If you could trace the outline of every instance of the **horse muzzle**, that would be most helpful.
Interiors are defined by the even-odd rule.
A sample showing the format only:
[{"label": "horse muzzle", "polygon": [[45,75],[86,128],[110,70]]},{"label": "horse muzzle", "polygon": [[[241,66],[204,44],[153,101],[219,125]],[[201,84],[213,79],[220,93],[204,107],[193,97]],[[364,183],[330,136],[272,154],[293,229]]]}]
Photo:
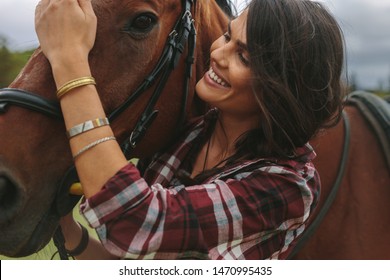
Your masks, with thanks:
[{"label": "horse muzzle", "polygon": [[8,173],[4,171],[0,171],[0,228],[8,225],[15,217],[23,206],[25,200],[24,191],[16,181],[15,179],[11,177]]},{"label": "horse muzzle", "polygon": [[45,213],[34,213],[34,209],[29,206],[29,202],[27,198],[27,192],[24,186],[19,181],[17,177],[12,175],[4,165],[0,163],[0,251],[0,255],[5,255],[11,257],[19,257],[31,255],[44,247],[49,241],[54,231],[58,224],[58,215],[54,214],[49,211]]}]

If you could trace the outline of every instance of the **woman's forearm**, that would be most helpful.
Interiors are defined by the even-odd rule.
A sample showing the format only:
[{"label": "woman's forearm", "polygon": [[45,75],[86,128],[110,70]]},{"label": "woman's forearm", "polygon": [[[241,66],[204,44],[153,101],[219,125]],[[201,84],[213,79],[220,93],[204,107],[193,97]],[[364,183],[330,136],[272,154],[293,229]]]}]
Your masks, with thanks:
[{"label": "woman's forearm", "polygon": [[[72,80],[92,76],[88,61],[89,53],[94,44],[96,34],[97,20],[92,7],[91,1],[54,1],[42,0],[36,8],[35,24],[42,51],[50,62],[57,89]],[[127,163],[116,141],[110,140],[95,146],[82,154],[75,159],[76,168],[86,197],[90,197],[100,190],[105,182]],[[105,114],[96,89],[94,85],[85,85],[71,90],[60,97],[61,107],[67,130],[79,124],[99,118],[104,118]],[[103,126],[80,134],[70,139],[70,145],[73,155],[77,154],[82,149],[102,138],[112,139],[113,133],[109,126]]]},{"label": "woman's forearm", "polygon": [[[97,193],[108,179],[112,177],[122,167],[128,163],[122,152],[117,142],[110,140],[97,145],[78,156],[75,160],[76,168],[83,188],[84,194],[87,198]],[[60,98],[62,112],[64,117],[66,128],[68,130],[76,125],[99,118],[103,118],[106,116],[95,86],[93,84],[76,88],[67,93]],[[91,75],[90,69],[87,61],[74,64],[73,66],[69,63],[58,65],[54,61],[52,67],[57,89],[70,80]],[[109,126],[101,126],[101,127],[82,133],[70,139],[70,146],[74,156],[85,147],[94,142],[100,139],[113,136],[113,132]]]}]

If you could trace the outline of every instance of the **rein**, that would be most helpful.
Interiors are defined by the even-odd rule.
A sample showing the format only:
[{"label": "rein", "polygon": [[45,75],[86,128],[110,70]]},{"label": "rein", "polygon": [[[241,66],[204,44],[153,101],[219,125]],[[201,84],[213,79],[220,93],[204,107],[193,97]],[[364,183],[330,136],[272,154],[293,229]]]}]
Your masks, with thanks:
[{"label": "rein", "polygon": [[20,89],[8,88],[0,89],[0,115],[6,112],[9,105],[13,105],[22,107],[33,111],[38,112],[50,117],[58,119],[63,119],[59,103],[42,97],[30,92]]},{"label": "rein", "polygon": [[[171,73],[177,65],[187,46],[187,56],[185,60],[186,66],[184,80],[184,93],[182,99],[182,104],[178,124],[180,125],[186,119],[186,107],[189,91],[189,84],[192,73],[192,68],[195,58],[196,34],[194,22],[191,11],[192,6],[195,6],[197,0],[182,0],[182,12],[173,29],[167,39],[164,49],[160,58],[155,67],[138,88],[117,108],[109,114],[108,118],[111,122],[119,116],[123,112],[149,88],[159,79],[154,91],[145,108],[128,139],[121,144],[122,151],[127,156],[145,134],[147,130],[158,115],[158,111],[155,106],[166,84]],[[37,112],[41,113],[49,117],[61,120],[63,119],[59,103],[24,90],[11,88],[0,89],[0,114],[4,114],[10,105],[22,107]],[[61,217],[67,214],[72,210],[79,200],[79,196],[69,194],[69,189],[72,184],[78,182],[78,176],[74,164],[68,170],[62,179],[54,202],[51,210]],[[63,236],[59,226],[53,238],[59,251],[61,259],[68,259],[66,252],[64,255]]]},{"label": "rein", "polygon": [[292,250],[286,259],[292,259],[303,247],[312,236],[320,225],[324,218],[328,212],[335,199],[343,179],[347,163],[349,153],[350,141],[350,123],[348,115],[343,110],[342,115],[344,123],[344,131],[345,137],[343,147],[343,151],[341,159],[339,166],[339,170],[334,183],[329,194],[328,195],[326,200],[318,213],[313,220],[304,231],[301,236],[298,240],[296,246]]}]

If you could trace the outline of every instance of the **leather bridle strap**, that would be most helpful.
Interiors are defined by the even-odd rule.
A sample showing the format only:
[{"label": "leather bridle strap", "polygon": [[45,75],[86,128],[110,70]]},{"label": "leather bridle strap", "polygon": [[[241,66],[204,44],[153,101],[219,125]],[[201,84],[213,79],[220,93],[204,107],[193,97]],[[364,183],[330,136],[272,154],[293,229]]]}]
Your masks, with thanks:
[{"label": "leather bridle strap", "polygon": [[[179,49],[177,45],[173,45],[173,39],[172,42],[172,57],[170,63],[166,65],[166,69],[163,73],[155,90],[146,107],[144,111],[131,134],[128,142],[133,149],[139,141],[144,135],[147,129],[155,118],[157,117],[158,111],[154,109],[155,106],[165,86],[172,71],[176,65],[175,58]],[[189,90],[188,85],[190,78],[191,72],[185,71],[189,74],[185,78],[183,97],[179,120],[179,124],[184,121],[185,117],[185,112]],[[188,35],[191,30],[186,28],[184,36],[188,38]],[[189,61],[193,60],[193,56]],[[191,65],[187,66],[187,67],[191,68]],[[125,152],[127,149],[125,147]],[[194,47],[194,45],[190,47]]]},{"label": "leather bridle strap", "polygon": [[191,13],[191,9],[192,1],[186,0],[183,4],[183,11],[173,30],[169,36],[161,57],[155,68],[149,76],[144,81],[142,85],[138,88],[134,94],[109,116],[110,121],[114,119],[122,112],[134,101],[133,96],[138,96],[140,92],[146,90],[152,83],[156,79],[157,75],[161,74],[159,81],[144,111],[135,126],[128,140],[122,145],[122,149],[126,155],[133,149],[144,135],[151,124],[158,114],[158,111],[154,109],[157,102],[162,93],[170,75],[177,65],[187,45],[187,50],[186,67],[184,81],[184,89],[182,103],[178,125],[179,125],[185,120],[186,105],[189,92],[189,83],[192,73],[192,66],[194,62],[194,57],[196,41],[196,35],[194,23]]},{"label": "leather bridle strap", "polygon": [[50,117],[58,119],[62,119],[63,118],[59,103],[57,101],[53,101],[24,90],[11,88],[6,88],[4,89],[0,89],[0,114],[5,113],[10,105],[15,105],[21,107],[44,114]]}]

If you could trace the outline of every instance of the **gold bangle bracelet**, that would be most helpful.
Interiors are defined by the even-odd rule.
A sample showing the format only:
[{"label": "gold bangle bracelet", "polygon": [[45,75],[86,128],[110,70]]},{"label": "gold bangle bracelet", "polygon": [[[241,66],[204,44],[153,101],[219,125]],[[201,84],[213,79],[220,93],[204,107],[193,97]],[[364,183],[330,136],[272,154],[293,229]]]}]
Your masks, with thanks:
[{"label": "gold bangle bracelet", "polygon": [[67,93],[75,88],[87,85],[96,85],[96,82],[94,78],[92,77],[82,77],[70,81],[61,86],[57,91],[57,98],[59,99]]}]

